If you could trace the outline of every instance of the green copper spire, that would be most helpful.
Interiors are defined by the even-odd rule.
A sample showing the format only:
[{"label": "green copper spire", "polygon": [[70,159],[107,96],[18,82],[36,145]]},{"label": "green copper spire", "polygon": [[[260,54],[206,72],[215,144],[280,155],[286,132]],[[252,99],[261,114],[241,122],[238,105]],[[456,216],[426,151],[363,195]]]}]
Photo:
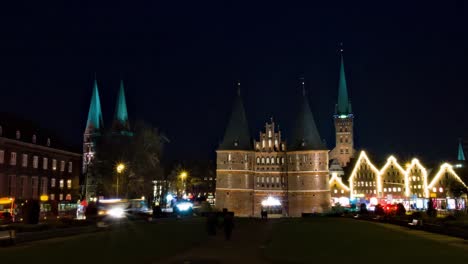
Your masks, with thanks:
[{"label": "green copper spire", "polygon": [[461,139],[459,142],[458,151],[458,161],[465,161],[465,156],[462,144],[462,143]]},{"label": "green copper spire", "polygon": [[341,64],[340,69],[339,84],[338,99],[338,103],[336,108],[336,112],[335,114],[339,116],[344,115],[348,115],[352,114],[351,109],[351,104],[348,98],[347,84],[346,82],[344,66],[344,61],[342,53],[341,56]]},{"label": "green copper spire", "polygon": [[127,108],[125,94],[124,88],[124,84],[123,80],[121,80],[120,85],[120,87],[117,99],[114,118],[114,129],[121,130],[129,130],[129,125]]},{"label": "green copper spire", "polygon": [[240,93],[240,82],[238,82],[237,87],[237,95],[233,107],[230,120],[226,129],[224,137],[222,142],[219,147],[220,150],[251,150],[253,146],[251,140],[246,116]]},{"label": "green copper spire", "polygon": [[103,119],[101,109],[100,97],[99,96],[97,80],[95,80],[91,99],[90,107],[89,109],[87,122],[86,129],[91,129],[100,130],[103,126]]}]

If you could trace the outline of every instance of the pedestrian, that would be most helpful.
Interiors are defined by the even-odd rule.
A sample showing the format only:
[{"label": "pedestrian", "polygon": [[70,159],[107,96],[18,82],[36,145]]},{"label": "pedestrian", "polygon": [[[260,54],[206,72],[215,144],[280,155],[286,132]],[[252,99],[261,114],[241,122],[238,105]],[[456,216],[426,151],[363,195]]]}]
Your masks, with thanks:
[{"label": "pedestrian", "polygon": [[226,240],[230,240],[233,228],[234,228],[234,221],[232,213],[228,212],[227,211],[224,215],[224,222],[223,222],[225,238]]}]

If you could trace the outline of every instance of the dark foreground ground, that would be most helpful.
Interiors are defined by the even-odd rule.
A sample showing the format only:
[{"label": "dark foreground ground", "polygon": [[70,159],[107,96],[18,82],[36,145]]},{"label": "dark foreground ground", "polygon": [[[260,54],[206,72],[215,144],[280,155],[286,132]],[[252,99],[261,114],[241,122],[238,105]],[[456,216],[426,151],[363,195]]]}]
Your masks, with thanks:
[{"label": "dark foreground ground", "polygon": [[124,227],[102,232],[66,238],[61,238],[26,244],[8,248],[0,248],[0,259],[2,263],[170,263],[336,263],[450,263],[468,263],[468,242],[460,239],[432,234],[400,227],[348,219],[335,218],[283,219],[270,220],[266,222],[256,219],[237,219],[232,240],[225,242],[220,229],[217,236],[208,238],[205,232],[204,219],[175,220],[152,223],[132,223]]}]

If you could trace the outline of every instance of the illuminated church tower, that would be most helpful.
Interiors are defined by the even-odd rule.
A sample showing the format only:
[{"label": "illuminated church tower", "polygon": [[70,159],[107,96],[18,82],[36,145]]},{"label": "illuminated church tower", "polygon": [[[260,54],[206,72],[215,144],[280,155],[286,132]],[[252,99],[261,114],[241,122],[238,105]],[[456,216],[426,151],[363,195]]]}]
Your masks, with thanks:
[{"label": "illuminated church tower", "polygon": [[120,87],[117,99],[116,104],[114,119],[112,126],[112,131],[114,135],[116,135],[131,136],[132,134],[129,123],[128,116],[126,101],[125,97],[124,84],[123,80],[121,80],[120,85]]},{"label": "illuminated church tower", "polygon": [[94,83],[90,106],[83,140],[83,173],[86,174],[88,170],[88,166],[90,165],[94,158],[97,138],[101,136],[103,132],[103,120],[100,100],[97,81],[95,79]]},{"label": "illuminated church tower", "polygon": [[248,127],[248,124],[240,93],[240,83],[238,83],[238,89],[231,115],[230,120],[227,126],[224,137],[217,151],[217,171],[216,194],[216,207],[220,209],[227,208],[239,216],[251,216],[253,213],[253,201],[254,183],[253,162],[255,154],[253,148]]},{"label": "illuminated church tower", "polygon": [[341,53],[341,61],[339,81],[338,102],[336,105],[334,119],[336,138],[336,144],[334,149],[330,153],[330,159],[336,159],[342,167],[346,167],[350,160],[350,159],[354,157],[356,152],[354,148],[353,123],[353,119],[354,117],[352,112],[351,103],[348,97],[347,85],[345,75],[343,55]]}]

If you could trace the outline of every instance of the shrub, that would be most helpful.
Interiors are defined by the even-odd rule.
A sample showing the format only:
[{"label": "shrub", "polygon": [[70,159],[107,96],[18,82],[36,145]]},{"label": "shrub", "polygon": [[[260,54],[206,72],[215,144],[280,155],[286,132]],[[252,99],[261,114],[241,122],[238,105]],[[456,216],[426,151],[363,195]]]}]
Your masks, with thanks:
[{"label": "shrub", "polygon": [[375,207],[375,209],[374,213],[377,215],[381,216],[385,215],[385,212],[383,206],[379,204],[378,203]]},{"label": "shrub", "polygon": [[396,215],[400,216],[404,216],[406,214],[406,210],[403,204],[402,203],[398,203],[397,206]]},{"label": "shrub", "polygon": [[368,214],[368,211],[365,203],[361,203],[360,206],[360,208],[359,213],[362,214]]},{"label": "shrub", "polygon": [[429,199],[428,204],[427,215],[431,217],[436,217],[437,213],[437,211],[434,207],[434,203],[432,199]]}]

